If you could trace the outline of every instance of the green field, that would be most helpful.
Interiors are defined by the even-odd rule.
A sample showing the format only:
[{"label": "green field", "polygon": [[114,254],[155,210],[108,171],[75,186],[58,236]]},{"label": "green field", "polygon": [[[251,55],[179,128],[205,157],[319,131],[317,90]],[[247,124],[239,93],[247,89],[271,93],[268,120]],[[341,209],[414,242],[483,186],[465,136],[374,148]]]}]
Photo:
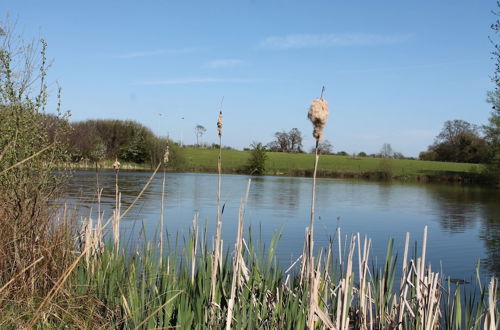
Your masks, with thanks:
[{"label": "green field", "polygon": [[[450,175],[464,173],[476,174],[482,171],[484,166],[477,164],[456,163],[398,159],[384,159],[378,158],[326,155],[321,155],[318,167],[319,171],[327,175],[335,174],[339,176],[353,174],[361,175],[369,173],[375,173],[388,170],[395,177],[407,176],[412,177],[426,174],[443,175]],[[313,170],[314,160],[314,155],[308,154],[294,154],[274,152],[267,152],[268,158],[266,162],[266,172],[271,175],[306,175]],[[214,149],[184,148],[183,152],[186,159],[186,169],[194,171],[216,171],[218,150]],[[225,171],[239,172],[243,171],[249,157],[250,151],[222,150],[222,166]]]}]

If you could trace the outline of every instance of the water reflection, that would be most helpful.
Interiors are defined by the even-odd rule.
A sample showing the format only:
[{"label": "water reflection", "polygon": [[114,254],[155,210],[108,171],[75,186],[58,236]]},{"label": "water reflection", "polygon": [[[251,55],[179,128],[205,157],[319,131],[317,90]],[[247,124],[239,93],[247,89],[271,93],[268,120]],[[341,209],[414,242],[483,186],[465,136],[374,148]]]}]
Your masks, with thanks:
[{"label": "water reflection", "polygon": [[454,233],[463,232],[475,226],[480,216],[481,205],[487,195],[477,188],[470,188],[458,186],[440,186],[430,185],[428,189],[429,193],[433,195],[432,199],[435,203],[435,207],[439,212],[439,221],[444,231],[448,231]]},{"label": "water reflection", "polygon": [[483,263],[486,268],[493,274],[500,275],[500,222],[498,219],[498,209],[496,212],[490,215],[486,215],[484,219],[485,223],[481,230],[479,238],[483,241],[486,249],[487,257],[483,259]]},{"label": "water reflection", "polygon": [[[481,258],[485,275],[500,273],[500,192],[483,188],[442,185],[395,184],[329,179],[319,179],[317,187],[317,213],[316,247],[327,246],[339,223],[344,234],[362,232],[373,239],[373,255],[381,260],[385,254],[386,243],[389,236],[395,238],[395,248],[402,251],[405,233],[410,231],[412,239],[421,238],[424,226],[429,226],[429,259],[437,269],[442,264],[448,275],[458,278],[463,278],[474,274],[475,262]],[[309,178],[259,177],[253,179],[246,214],[245,223],[261,233],[262,242],[269,242],[273,234],[282,228],[283,234],[277,255],[287,264],[302,252],[304,233],[304,228],[309,225],[311,182]],[[209,174],[167,174],[165,189],[165,220],[169,233],[180,233],[180,237],[187,233],[195,212],[200,214],[200,223],[207,221],[207,237],[212,237],[215,225],[217,176]],[[125,237],[136,237],[143,227],[148,238],[156,234],[159,217],[163,174],[159,174],[153,181],[136,206],[124,219],[122,227]],[[248,180],[247,176],[223,175],[221,200],[225,207],[223,217],[223,238],[225,247],[232,246],[237,226],[238,208]],[[81,215],[88,215],[90,208],[96,216],[96,177],[94,172],[77,172],[71,180],[66,193],[69,202],[82,208]],[[129,205],[149,178],[150,173],[132,172],[121,172],[119,179],[124,209]],[[102,172],[99,179],[102,195],[102,208],[107,216],[111,215],[115,198],[115,172]]]},{"label": "water reflection", "polygon": [[500,274],[500,205],[498,191],[491,189],[475,187],[451,186],[430,185],[428,190],[434,197],[435,207],[439,212],[439,222],[443,230],[452,233],[464,233],[470,231],[477,226],[479,227],[477,239],[484,243],[486,257],[481,259],[483,269],[487,269],[492,274]]},{"label": "water reflection", "polygon": [[272,189],[271,196],[273,199],[276,206],[283,206],[289,210],[293,210],[298,208],[301,194],[300,186],[294,183],[292,178],[283,178],[283,180],[275,180],[272,185]]}]

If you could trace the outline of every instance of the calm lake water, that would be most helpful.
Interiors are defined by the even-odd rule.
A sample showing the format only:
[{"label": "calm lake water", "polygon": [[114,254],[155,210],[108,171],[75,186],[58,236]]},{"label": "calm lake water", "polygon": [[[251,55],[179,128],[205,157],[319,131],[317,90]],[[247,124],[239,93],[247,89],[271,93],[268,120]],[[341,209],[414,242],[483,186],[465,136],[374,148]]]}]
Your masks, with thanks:
[{"label": "calm lake water", "polygon": [[[451,185],[387,183],[330,179],[318,179],[315,235],[316,247],[326,247],[333,236],[337,247],[336,234],[337,227],[341,228],[342,237],[359,232],[372,238],[372,260],[383,264],[388,237],[395,238],[395,249],[402,259],[406,231],[411,233],[411,242],[421,244],[424,226],[428,226],[428,257],[434,270],[442,268],[448,277],[471,280],[475,275],[476,264],[480,259],[482,276],[500,275],[500,191],[492,189]],[[277,253],[281,265],[286,268],[302,253],[305,227],[309,225],[312,178],[272,177],[253,177],[245,217],[246,235],[249,224],[253,227],[254,235],[268,245],[274,233],[282,229],[282,236]],[[199,222],[202,226],[208,221],[207,237],[212,238],[215,228],[217,176],[210,174],[167,174],[165,192],[165,224],[171,238],[175,239],[177,232],[181,239],[186,236],[195,214],[199,213]],[[121,224],[122,238],[134,244],[144,239],[138,238],[144,227],[146,236],[153,239],[159,224],[162,182],[162,173],[157,175],[150,187],[132,210],[126,215]],[[233,247],[237,227],[238,211],[249,177],[236,175],[223,175],[221,201],[225,204],[223,216],[223,232],[224,248]],[[79,208],[80,214],[96,213],[96,176],[94,172],[76,172],[70,182],[66,193],[68,201]],[[149,178],[150,173],[138,172],[121,172],[119,177],[124,209],[129,205]],[[99,179],[103,191],[102,206],[106,217],[110,216],[114,205],[114,191],[115,173],[111,172],[100,172]]]}]

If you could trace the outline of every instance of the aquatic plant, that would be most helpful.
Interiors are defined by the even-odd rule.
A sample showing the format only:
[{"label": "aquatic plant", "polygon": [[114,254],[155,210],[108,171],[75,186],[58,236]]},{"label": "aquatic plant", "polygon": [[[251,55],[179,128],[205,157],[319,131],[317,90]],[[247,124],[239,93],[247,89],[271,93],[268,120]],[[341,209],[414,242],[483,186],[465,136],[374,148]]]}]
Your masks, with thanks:
[{"label": "aquatic plant", "polygon": [[222,223],[221,218],[221,211],[220,204],[221,192],[222,170],[222,129],[223,123],[222,110],[222,106],[223,98],[221,101],[221,111],[220,109],[217,122],[217,126],[219,141],[219,151],[217,161],[218,176],[217,183],[217,195],[216,193],[217,204],[215,244],[214,246],[211,279],[211,303],[213,308],[217,303],[216,289],[217,281],[217,274],[221,261],[220,261],[222,253],[221,238]]},{"label": "aquatic plant", "polygon": [[323,314],[318,305],[319,278],[317,276],[320,270],[315,268],[314,255],[314,226],[316,190],[316,178],[319,159],[318,146],[323,137],[323,130],[328,118],[328,103],[323,99],[324,87],[322,89],[320,98],[313,100],[308,112],[308,117],[313,125],[313,135],[316,139],[315,150],[315,157],[312,189],[309,231],[306,238],[304,250],[308,253],[307,258],[302,259],[305,266],[302,268],[307,270],[307,274],[309,281],[309,306],[307,326],[311,329],[314,327],[314,321],[315,315],[326,319]]}]

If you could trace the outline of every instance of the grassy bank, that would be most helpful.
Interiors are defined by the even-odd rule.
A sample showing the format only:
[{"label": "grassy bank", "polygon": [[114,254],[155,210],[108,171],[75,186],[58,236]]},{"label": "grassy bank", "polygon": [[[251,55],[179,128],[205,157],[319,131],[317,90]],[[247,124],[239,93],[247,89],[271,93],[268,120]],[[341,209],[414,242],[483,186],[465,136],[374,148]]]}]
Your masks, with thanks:
[{"label": "grassy bank", "polygon": [[[471,179],[478,175],[483,169],[483,165],[459,163],[396,159],[389,159],[328,155],[322,155],[318,168],[318,176],[331,177],[385,178],[398,178],[432,180],[450,180]],[[268,158],[266,162],[266,172],[270,175],[311,176],[314,162],[314,155],[272,152],[267,152]],[[217,172],[217,150],[211,149],[185,148],[183,152],[185,159],[185,169],[190,171],[211,172]],[[222,155],[225,172],[244,173],[250,151],[223,150]]]}]

